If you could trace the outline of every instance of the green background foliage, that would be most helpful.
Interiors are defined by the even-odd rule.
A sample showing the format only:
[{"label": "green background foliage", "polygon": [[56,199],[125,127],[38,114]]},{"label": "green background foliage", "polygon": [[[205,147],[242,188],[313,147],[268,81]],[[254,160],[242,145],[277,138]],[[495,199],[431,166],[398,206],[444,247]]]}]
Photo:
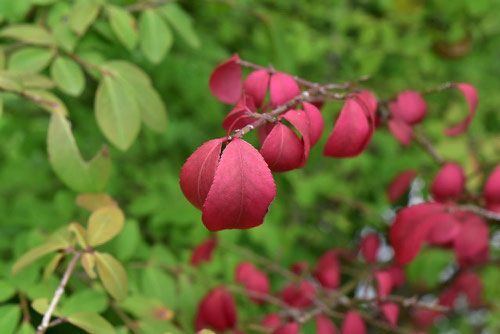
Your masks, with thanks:
[{"label": "green background foliage", "polygon": [[[172,310],[183,328],[192,333],[193,316],[198,301],[217,280],[232,281],[234,267],[244,257],[220,247],[212,262],[197,270],[201,280],[193,281],[184,273],[176,275],[165,269],[187,264],[191,248],[209,235],[201,221],[201,214],[184,198],[178,185],[180,168],[188,156],[203,142],[224,135],[221,123],[229,108],[215,99],[208,90],[208,78],[215,66],[236,52],[244,59],[319,82],[340,82],[371,73],[372,79],[365,84],[381,98],[387,98],[402,90],[431,87],[447,81],[471,83],[479,90],[480,101],[476,116],[467,134],[456,138],[445,138],[442,129],[461,120],[466,114],[466,103],[458,92],[449,91],[427,97],[429,112],[423,126],[445,158],[461,162],[469,173],[473,170],[472,154],[477,154],[488,170],[492,170],[500,155],[500,61],[500,2],[485,0],[375,0],[260,0],[180,1],[188,16],[166,8],[163,17],[174,19],[167,27],[152,13],[138,14],[139,25],[173,35],[168,44],[148,52],[141,51],[157,42],[142,37],[117,10],[110,10],[111,21],[99,17],[76,47],[76,53],[87,59],[127,60],[146,70],[168,111],[167,131],[160,134],[144,127],[128,151],[122,152],[109,143],[99,129],[94,114],[94,98],[99,82],[87,74],[85,87],[78,98],[82,77],[65,78],[64,58],[42,72],[71,82],[54,92],[66,105],[76,141],[86,162],[107,142],[113,165],[106,191],[117,201],[127,217],[122,234],[102,248],[124,263],[129,279],[131,300],[123,302],[123,309],[142,320],[140,328],[149,333],[171,330],[171,323],[147,319],[137,305],[158,303]],[[223,231],[218,234],[226,242],[249,248],[286,266],[298,260],[313,262],[325,251],[334,247],[351,247],[357,244],[362,229],[368,227],[387,232],[386,218],[391,208],[385,196],[386,186],[399,171],[410,168],[421,170],[421,180],[428,183],[438,167],[416,144],[403,149],[386,129],[379,129],[365,153],[357,158],[343,160],[324,158],[321,151],[327,137],[325,133],[303,169],[275,175],[278,193],[262,226],[246,231]],[[41,244],[47,234],[72,221],[85,221],[88,213],[73,204],[77,193],[67,188],[53,173],[46,152],[46,136],[50,117],[33,103],[8,94],[2,94],[4,112],[0,118],[0,301],[0,327],[3,333],[14,333],[22,315],[18,305],[20,294],[30,299],[51,297],[58,281],[54,274],[43,282],[41,269],[51,259],[45,259],[28,267],[15,277],[8,275],[13,261],[29,249]],[[99,311],[118,328],[120,322],[102,288],[76,278],[69,285],[69,296],[63,299],[62,309]],[[37,20],[44,15],[49,20],[68,5],[66,1],[44,0],[0,1],[0,14],[5,24]],[[435,273],[454,261],[446,251],[424,252],[407,272],[411,282],[420,293],[432,292],[440,283]],[[491,267],[483,270],[486,300],[498,307],[496,313],[486,316],[491,328],[498,328],[499,269]],[[434,329],[457,328],[462,332],[473,332],[474,328],[465,318],[456,317]],[[323,110],[327,132],[331,131],[340,103],[328,103]],[[241,319],[260,314],[255,306],[242,299],[239,315]],[[471,192],[480,191],[483,179],[477,177],[467,182]],[[63,325],[50,331],[56,333],[79,332],[74,326]],[[274,276],[272,283],[275,290],[282,286],[283,279]],[[119,8],[134,1],[109,1]],[[32,312],[33,324],[39,324],[40,317]],[[116,25],[123,35],[116,35],[111,28]],[[362,208],[350,205],[354,201],[364,203]],[[38,62],[44,63],[46,54],[39,54]],[[192,18],[194,31],[185,23]],[[19,333],[32,333],[28,327]]]}]

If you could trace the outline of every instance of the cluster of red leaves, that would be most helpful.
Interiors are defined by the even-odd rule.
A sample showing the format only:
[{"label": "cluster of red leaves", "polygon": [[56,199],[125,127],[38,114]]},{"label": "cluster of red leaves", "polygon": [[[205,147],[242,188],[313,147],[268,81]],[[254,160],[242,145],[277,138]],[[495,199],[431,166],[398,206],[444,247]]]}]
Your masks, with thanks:
[{"label": "cluster of red leaves", "polygon": [[[425,101],[419,92],[410,90],[399,93],[394,101],[389,102],[390,117],[387,124],[389,129],[396,139],[403,145],[409,145],[413,137],[413,131],[412,126],[420,123],[425,119],[427,112],[427,106]],[[465,83],[458,83],[451,86],[461,91],[465,98],[469,109],[469,114],[462,122],[445,130],[444,133],[449,136],[455,136],[460,134],[467,130],[473,118],[478,102],[478,95],[476,90],[472,85]]]}]

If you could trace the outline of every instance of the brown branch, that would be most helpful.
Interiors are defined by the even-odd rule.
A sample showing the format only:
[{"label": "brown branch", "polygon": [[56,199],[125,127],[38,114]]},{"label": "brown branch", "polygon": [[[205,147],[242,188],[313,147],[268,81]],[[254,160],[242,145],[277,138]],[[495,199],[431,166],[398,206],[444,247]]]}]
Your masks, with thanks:
[{"label": "brown branch", "polygon": [[151,1],[141,1],[135,4],[124,7],[125,10],[132,13],[148,9],[152,9],[158,7],[159,7],[167,3],[172,2],[179,1],[177,0],[156,0]]},{"label": "brown branch", "polygon": [[425,134],[424,132],[415,127],[414,130],[414,138],[419,145],[427,152],[438,165],[441,165],[445,163],[445,160],[441,155],[436,149],[430,140]]},{"label": "brown branch", "polygon": [[28,322],[28,324],[31,320],[28,303],[25,295],[21,292],[19,292],[19,300],[20,308],[22,309],[23,317],[23,322]]}]

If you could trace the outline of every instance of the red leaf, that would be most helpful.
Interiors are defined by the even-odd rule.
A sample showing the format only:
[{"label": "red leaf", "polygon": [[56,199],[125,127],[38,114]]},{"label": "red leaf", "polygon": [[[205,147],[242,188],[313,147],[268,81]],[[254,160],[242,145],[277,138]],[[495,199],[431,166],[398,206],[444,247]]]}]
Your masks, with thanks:
[{"label": "red leaf", "polygon": [[308,271],[309,266],[308,262],[304,261],[300,261],[293,263],[291,266],[291,271],[295,273],[296,275],[300,275]]},{"label": "red leaf", "polygon": [[324,288],[329,289],[334,289],[338,287],[340,283],[340,263],[338,259],[338,252],[335,250],[330,250],[323,254],[320,258],[315,269],[314,270],[313,275]]},{"label": "red leaf", "polygon": [[[248,293],[250,299],[256,303],[260,303],[264,302],[262,298],[256,295],[257,294],[263,294],[268,295],[270,286],[269,280],[266,274],[256,268],[252,263],[248,262],[242,262],[236,267],[235,278],[236,282],[244,284]],[[251,294],[255,292],[256,294]]]},{"label": "red leaf", "polygon": [[210,140],[199,147],[187,160],[181,170],[180,177],[180,186],[185,196],[193,205],[199,209],[202,209],[204,203],[213,181],[218,164],[222,145],[226,138],[220,138],[218,139]]},{"label": "red leaf", "polygon": [[261,126],[257,129],[257,133],[259,141],[262,145],[265,141],[265,140],[274,127],[275,125],[275,123],[267,123],[262,126]]},{"label": "red leaf", "polygon": [[208,327],[220,331],[232,329],[236,326],[237,320],[236,309],[235,304],[231,295],[224,287],[217,287],[209,292],[199,304],[195,321],[195,326],[197,331]]},{"label": "red leaf", "polygon": [[268,313],[263,320],[262,324],[264,327],[273,328],[279,327],[281,323],[281,319],[279,314],[277,313]]},{"label": "red leaf", "polygon": [[358,99],[358,101],[360,104],[364,109],[369,120],[373,127],[375,127],[376,112],[378,103],[376,97],[369,90],[365,90],[360,93],[356,93],[354,94]]},{"label": "red leaf", "polygon": [[399,211],[390,229],[390,240],[395,252],[395,258],[398,264],[402,265],[410,262],[417,254],[423,242],[426,238],[430,229],[432,228],[433,221],[427,219],[430,215],[443,211],[443,205],[436,203],[425,203],[405,208]]},{"label": "red leaf", "polygon": [[310,128],[311,135],[310,136],[311,146],[314,146],[320,138],[322,134],[324,127],[324,123],[323,118],[320,112],[316,106],[310,103],[306,102],[302,102],[303,107],[305,111],[309,118]]},{"label": "red leaf", "polygon": [[305,163],[309,155],[311,146],[311,128],[310,121],[308,115],[305,111],[301,110],[289,110],[280,117],[285,119],[288,121],[298,130],[302,137],[303,143],[303,158],[301,164],[302,165]]},{"label": "red leaf", "polygon": [[266,95],[269,82],[269,72],[266,70],[257,70],[248,75],[244,83],[244,91],[248,94],[253,97],[254,100],[257,107],[260,107]]},{"label": "red leaf", "polygon": [[340,113],[339,117],[329,138],[328,139],[324,149],[324,155],[334,157],[353,157],[359,155],[366,146],[371,136],[372,130],[368,118],[359,103],[350,98],[348,98]]},{"label": "red leaf", "polygon": [[223,128],[227,131],[228,134],[249,124],[255,121],[255,118],[247,115],[247,112],[255,112],[255,106],[252,98],[246,95],[242,95],[242,97],[238,101],[236,105],[226,117],[222,124]]},{"label": "red leaf", "polygon": [[425,101],[419,93],[415,91],[405,91],[397,95],[397,100],[393,103],[390,104],[391,113],[393,117],[401,120],[408,124],[416,124],[420,122],[425,118],[427,111],[427,107]]},{"label": "red leaf", "polygon": [[217,237],[213,236],[205,240],[201,243],[195,248],[193,249],[190,260],[191,265],[197,266],[202,263],[211,261],[212,256],[218,241]]},{"label": "red leaf", "polygon": [[290,75],[283,73],[277,73],[272,74],[270,81],[270,92],[271,102],[274,107],[279,106],[285,104],[296,96],[300,94],[300,89],[298,85],[295,81]]},{"label": "red leaf", "polygon": [[454,85],[454,87],[460,90],[466,99],[469,110],[468,116],[460,123],[445,130],[445,134],[449,136],[455,136],[460,134],[467,130],[474,116],[474,114],[478,104],[478,94],[476,90],[472,85],[465,83],[459,83]]},{"label": "red leaf", "polygon": [[271,170],[275,172],[282,172],[292,170],[300,167],[303,160],[304,152],[304,145],[297,135],[289,128],[278,122],[266,138],[261,148],[260,152]]},{"label": "red leaf", "polygon": [[434,214],[427,219],[433,220],[435,222],[430,224],[434,226],[430,229],[427,239],[431,244],[438,245],[446,245],[453,242],[455,238],[459,232],[461,227],[459,223],[452,214],[443,212]]},{"label": "red leaf", "polygon": [[391,276],[391,279],[393,283],[393,286],[396,287],[403,285],[405,280],[405,276],[404,272],[402,268],[396,265],[395,265],[390,268],[386,270]]},{"label": "red leaf", "polygon": [[272,334],[298,334],[299,332],[299,327],[298,323],[294,322],[289,322],[289,323],[282,326],[273,331]]},{"label": "red leaf", "polygon": [[242,88],[242,72],[241,67],[237,63],[240,57],[236,54],[224,62],[218,65],[210,77],[209,85],[212,92],[220,101],[230,104],[236,103],[241,94]]},{"label": "red leaf", "polygon": [[483,195],[486,201],[486,205],[487,209],[500,213],[500,163],[490,175],[487,180],[484,187]]},{"label": "red leaf", "polygon": [[321,314],[316,317],[316,334],[336,334],[337,330],[335,324],[326,316],[322,314]]},{"label": "red leaf", "polygon": [[368,263],[372,263],[376,261],[377,255],[379,248],[380,244],[380,240],[377,234],[375,233],[370,233],[362,238],[361,243],[361,252],[363,256]]},{"label": "red leaf", "polygon": [[488,256],[489,242],[489,228],[485,221],[481,218],[475,215],[470,214],[462,225],[458,234],[455,239],[454,247],[458,263],[462,267],[486,261]]},{"label": "red leaf", "polygon": [[440,170],[434,179],[431,187],[431,191],[432,195],[436,201],[442,202],[446,202],[448,200],[454,200],[459,198],[462,194],[464,189],[465,183],[465,177],[464,172],[461,166],[453,163],[446,163]]},{"label": "red leaf", "polygon": [[303,281],[298,285],[291,283],[286,286],[281,293],[283,301],[292,307],[297,308],[304,308],[312,305],[315,297],[316,291],[315,287],[311,283],[307,281]]},{"label": "red leaf", "polygon": [[410,185],[417,175],[418,172],[414,170],[408,170],[400,173],[395,177],[389,186],[387,190],[387,195],[390,202],[396,202],[408,189]]},{"label": "red leaf", "polygon": [[392,277],[391,273],[386,271],[377,271],[373,274],[377,282],[377,294],[379,298],[384,298],[388,296],[392,290],[393,286]]},{"label": "red leaf", "polygon": [[384,316],[392,326],[396,326],[399,315],[399,307],[397,304],[393,303],[385,303],[380,306],[381,310],[384,315]]},{"label": "red leaf", "polygon": [[406,146],[410,144],[412,140],[413,135],[413,131],[411,127],[408,124],[401,120],[396,118],[393,118],[388,121],[388,125],[389,129],[393,135],[402,145]]},{"label": "red leaf", "polygon": [[482,295],[482,283],[480,278],[473,272],[462,272],[455,280],[452,287],[466,296],[468,303],[469,308],[476,308],[482,305],[481,299]]},{"label": "red leaf", "polygon": [[270,204],[276,195],[276,187],[270,170],[259,152],[251,145],[237,137],[229,143],[223,152],[211,187],[203,207],[202,219],[206,227],[211,231],[217,231],[225,229],[247,229],[261,224]]},{"label": "red leaf", "polygon": [[355,310],[349,310],[342,323],[341,332],[341,334],[365,334],[366,332],[366,328],[365,324],[363,320],[358,314]]}]

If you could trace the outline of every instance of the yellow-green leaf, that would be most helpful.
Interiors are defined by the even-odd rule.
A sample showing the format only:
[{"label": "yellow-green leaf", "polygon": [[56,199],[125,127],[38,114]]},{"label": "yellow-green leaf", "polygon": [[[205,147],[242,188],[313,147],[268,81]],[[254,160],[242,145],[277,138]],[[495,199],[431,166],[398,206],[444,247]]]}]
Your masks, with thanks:
[{"label": "yellow-green leaf", "polygon": [[63,56],[59,56],[54,61],[51,66],[51,75],[60,90],[72,96],[77,96],[81,94],[85,86],[85,77],[83,72],[80,66],[74,61],[68,57]]},{"label": "yellow-green leaf", "polygon": [[7,27],[0,31],[0,36],[15,39],[29,44],[46,46],[50,46],[54,45],[54,39],[50,32],[44,28],[40,26],[32,24],[21,24],[19,25],[8,25]]},{"label": "yellow-green leaf", "polygon": [[95,279],[97,276],[94,269],[95,267],[96,259],[95,255],[94,255],[90,253],[85,253],[82,255],[81,262],[83,267],[86,273],[91,279]]},{"label": "yellow-green leaf", "polygon": [[44,282],[47,282],[50,277],[57,267],[64,256],[64,254],[62,253],[56,253],[51,260],[46,266],[44,270],[43,277]]},{"label": "yellow-green leaf", "polygon": [[49,307],[49,302],[48,298],[40,298],[36,299],[32,302],[31,307],[37,312],[42,315],[46,313]]},{"label": "yellow-green leaf", "polygon": [[149,9],[142,12],[139,21],[140,47],[147,59],[153,63],[159,63],[164,57],[172,45],[173,37],[169,28],[160,16],[153,9]]},{"label": "yellow-green leaf", "polygon": [[25,72],[34,73],[38,72],[42,70],[48,65],[51,60],[53,56],[53,51],[47,49],[35,47],[26,47],[16,51],[10,56],[8,64],[8,69],[12,71],[19,72]]},{"label": "yellow-green leaf", "polygon": [[195,31],[193,26],[192,19],[178,4],[174,3],[168,3],[163,6],[159,8],[159,12],[163,15],[176,31],[186,42],[189,45],[194,48],[200,48],[200,42],[198,37]]},{"label": "yellow-green leaf", "polygon": [[37,260],[45,255],[50,253],[70,246],[67,240],[60,238],[54,238],[49,239],[48,241],[41,245],[37,247],[32,249],[26,253],[21,256],[14,264],[11,270],[12,275],[15,275],[28,265]]},{"label": "yellow-green leaf", "polygon": [[96,94],[95,103],[95,110],[97,122],[101,130],[109,141],[113,143],[115,146],[124,151],[130,147],[139,133],[141,124],[140,115],[136,100],[130,95],[127,89],[127,83],[119,77],[105,76],[101,81]]},{"label": "yellow-green leaf", "polygon": [[115,237],[120,232],[123,227],[124,221],[124,216],[122,211],[115,205],[103,207],[93,212],[89,218],[87,230],[87,239],[90,246],[94,247],[105,243]]},{"label": "yellow-green leaf", "polygon": [[150,85],[152,84],[151,80],[147,74],[139,67],[132,63],[125,61],[117,60],[113,60],[103,64],[102,68],[111,73],[115,76],[123,78],[127,82],[141,83],[142,84]]},{"label": "yellow-green leaf", "polygon": [[75,201],[77,205],[86,209],[90,211],[95,211],[100,208],[107,206],[114,205],[118,204],[106,193],[89,193],[87,194],[82,194],[78,195]]},{"label": "yellow-green leaf", "polygon": [[21,83],[14,73],[7,71],[0,70],[0,89],[8,91],[17,92],[21,91],[23,87],[22,87]]},{"label": "yellow-green leaf", "polygon": [[110,174],[111,168],[111,161],[106,147],[104,146],[92,160],[88,162],[84,161],[81,156],[71,131],[69,123],[64,117],[57,113],[53,113],[50,121],[48,133],[48,148],[49,160],[55,172],[62,181],[71,188],[79,192],[87,192],[100,191],[106,184]]},{"label": "yellow-green leaf", "polygon": [[109,254],[105,253],[100,253],[96,252],[95,254],[97,263],[97,267],[99,276],[105,288],[113,297],[119,301],[126,299],[127,292],[128,280],[126,272],[121,263]]},{"label": "yellow-green leaf", "polygon": [[87,241],[87,236],[86,238],[87,233],[85,229],[81,224],[74,222],[69,225],[68,229],[75,235],[77,242],[81,248],[85,249],[88,246]]},{"label": "yellow-green leaf", "polygon": [[110,22],[111,27],[116,35],[120,41],[127,49],[131,50],[135,48],[137,44],[138,40],[138,36],[137,25],[135,18],[131,14],[125,10],[123,8],[111,5],[109,5],[106,7]]},{"label": "yellow-green leaf", "polygon": [[33,101],[34,101],[43,109],[53,114],[58,114],[62,116],[67,116],[68,112],[66,107],[63,101],[49,91],[38,89],[28,89],[24,91],[24,95],[29,95]]},{"label": "yellow-green leaf", "polygon": [[19,306],[15,304],[8,304],[0,306],[0,328],[2,334],[13,334],[16,328],[21,317],[21,310]]},{"label": "yellow-green leaf", "polygon": [[85,32],[92,22],[96,19],[100,9],[102,1],[100,0],[77,0],[69,15],[69,22],[72,29],[79,35],[85,34]]},{"label": "yellow-green leaf", "polygon": [[68,316],[67,321],[91,334],[111,334],[116,332],[113,327],[109,322],[99,315],[93,312],[88,311],[84,311]]},{"label": "yellow-green leaf", "polygon": [[54,82],[49,78],[43,75],[38,74],[34,73],[14,73],[14,75],[19,82],[20,82],[24,89],[40,88],[45,89],[50,89],[54,87]]}]

